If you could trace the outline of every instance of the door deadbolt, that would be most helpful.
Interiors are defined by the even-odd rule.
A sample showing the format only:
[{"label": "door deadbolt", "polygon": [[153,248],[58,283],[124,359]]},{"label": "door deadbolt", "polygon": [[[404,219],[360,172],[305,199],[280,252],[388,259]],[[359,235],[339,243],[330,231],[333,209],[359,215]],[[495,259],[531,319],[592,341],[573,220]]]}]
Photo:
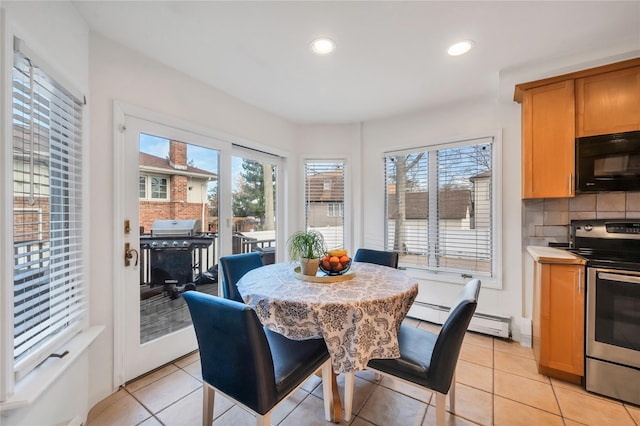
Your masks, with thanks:
[{"label": "door deadbolt", "polygon": [[137,250],[135,249],[130,248],[130,243],[125,243],[124,258],[124,265],[126,266],[130,266],[130,261],[133,257],[134,253],[135,255],[135,261],[134,266],[138,266],[139,258],[139,254]]}]

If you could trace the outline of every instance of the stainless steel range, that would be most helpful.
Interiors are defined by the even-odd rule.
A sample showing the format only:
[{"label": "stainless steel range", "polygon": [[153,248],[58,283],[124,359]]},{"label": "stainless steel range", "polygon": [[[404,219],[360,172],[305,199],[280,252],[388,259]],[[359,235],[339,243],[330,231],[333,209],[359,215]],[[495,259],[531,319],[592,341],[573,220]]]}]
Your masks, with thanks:
[{"label": "stainless steel range", "polygon": [[640,220],[612,220],[599,220],[571,221],[570,251],[586,259],[587,274],[586,351],[586,390],[636,404],[640,404]]}]

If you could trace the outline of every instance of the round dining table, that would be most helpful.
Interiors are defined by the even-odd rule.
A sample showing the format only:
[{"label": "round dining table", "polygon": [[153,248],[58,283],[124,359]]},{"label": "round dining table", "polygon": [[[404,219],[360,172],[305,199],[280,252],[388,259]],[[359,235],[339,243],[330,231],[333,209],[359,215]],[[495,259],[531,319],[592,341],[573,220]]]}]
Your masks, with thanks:
[{"label": "round dining table", "polygon": [[385,266],[353,261],[347,275],[340,277],[341,281],[331,282],[318,282],[308,281],[295,270],[299,263],[287,262],[267,265],[247,272],[237,283],[237,288],[245,303],[253,308],[264,326],[291,339],[298,340],[321,338],[325,339],[335,374],[346,373],[345,386],[345,420],[350,420],[355,372],[365,369],[369,360],[376,358],[396,358],[400,356],[397,334],[401,324],[418,294],[418,282],[403,271]]}]

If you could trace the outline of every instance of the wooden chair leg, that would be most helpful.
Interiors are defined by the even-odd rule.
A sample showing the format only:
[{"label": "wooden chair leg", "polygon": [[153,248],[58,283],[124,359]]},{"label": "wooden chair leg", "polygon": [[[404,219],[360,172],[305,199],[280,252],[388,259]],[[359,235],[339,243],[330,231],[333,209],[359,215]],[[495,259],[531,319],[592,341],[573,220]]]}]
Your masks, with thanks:
[{"label": "wooden chair leg", "polygon": [[215,394],[215,390],[210,386],[207,383],[203,382],[203,401],[202,424],[204,426],[211,426],[213,421],[214,402]]},{"label": "wooden chair leg", "polygon": [[446,400],[446,395],[438,392],[436,392],[436,426],[445,426],[446,422],[446,406],[445,408]]},{"label": "wooden chair leg", "polygon": [[450,389],[448,394],[449,396],[449,400],[450,410],[448,410],[452,413],[455,413],[455,395],[456,381],[456,377],[455,370],[454,372]]},{"label": "wooden chair leg", "polygon": [[333,378],[333,372],[330,360],[322,366],[322,378],[323,394],[325,414],[325,419],[330,422],[335,421],[339,421],[339,419],[335,419],[335,416],[333,410],[333,388],[332,384]]},{"label": "wooden chair leg", "polygon": [[270,412],[267,412],[265,415],[256,414],[256,426],[270,426]]},{"label": "wooden chair leg", "polygon": [[349,421],[351,420],[353,400],[355,380],[355,375],[354,371],[349,373],[345,373],[344,402],[344,420]]}]

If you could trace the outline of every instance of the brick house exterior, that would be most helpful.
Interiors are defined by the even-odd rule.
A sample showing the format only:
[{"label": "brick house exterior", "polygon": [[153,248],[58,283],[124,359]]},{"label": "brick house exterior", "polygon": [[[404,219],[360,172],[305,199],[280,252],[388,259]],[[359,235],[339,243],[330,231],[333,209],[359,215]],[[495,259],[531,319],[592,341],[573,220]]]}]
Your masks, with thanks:
[{"label": "brick house exterior", "polygon": [[[196,219],[201,220],[205,231],[209,220],[209,204],[207,190],[207,182],[217,179],[217,175],[205,170],[189,166],[187,162],[187,144],[170,140],[169,155],[167,159],[140,152],[140,225],[145,233],[149,233],[154,221],[161,219]],[[151,193],[149,182],[152,178],[166,184],[166,192],[154,197]]]}]

